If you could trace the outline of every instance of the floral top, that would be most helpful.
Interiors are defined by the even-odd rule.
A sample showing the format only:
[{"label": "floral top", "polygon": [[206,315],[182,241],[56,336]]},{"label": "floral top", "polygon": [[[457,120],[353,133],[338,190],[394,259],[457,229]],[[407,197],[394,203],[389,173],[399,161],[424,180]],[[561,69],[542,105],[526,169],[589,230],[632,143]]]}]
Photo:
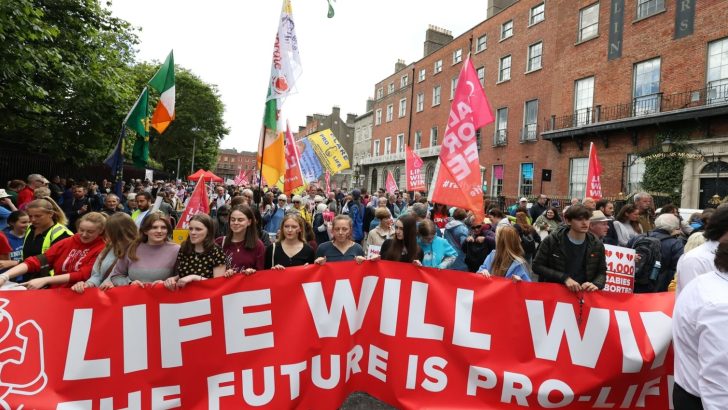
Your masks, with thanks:
[{"label": "floral top", "polygon": [[199,253],[195,252],[191,254],[186,254],[180,251],[177,257],[175,272],[181,278],[190,275],[198,275],[205,278],[213,278],[213,268],[222,265],[226,265],[226,257],[221,248],[216,245],[209,251],[204,253]]}]

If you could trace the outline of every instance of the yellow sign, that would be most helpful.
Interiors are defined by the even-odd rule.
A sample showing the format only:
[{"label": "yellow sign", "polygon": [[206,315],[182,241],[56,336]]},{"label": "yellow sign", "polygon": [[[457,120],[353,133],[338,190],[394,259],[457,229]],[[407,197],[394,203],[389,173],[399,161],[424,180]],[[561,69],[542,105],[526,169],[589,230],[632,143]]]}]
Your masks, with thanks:
[{"label": "yellow sign", "polygon": [[317,156],[322,165],[333,175],[350,168],[348,155],[343,147],[338,141],[330,129],[313,134],[307,137]]},{"label": "yellow sign", "polygon": [[180,245],[188,238],[189,234],[189,230],[185,229],[175,229],[173,232],[173,242],[174,242]]}]

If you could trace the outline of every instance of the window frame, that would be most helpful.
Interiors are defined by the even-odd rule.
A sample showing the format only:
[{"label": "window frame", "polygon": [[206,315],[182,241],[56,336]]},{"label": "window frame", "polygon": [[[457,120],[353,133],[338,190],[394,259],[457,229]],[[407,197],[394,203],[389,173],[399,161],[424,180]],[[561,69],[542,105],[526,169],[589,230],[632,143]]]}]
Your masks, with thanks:
[{"label": "window frame", "polygon": [[396,135],[396,153],[400,153],[404,152],[404,148],[405,142],[404,137],[404,133],[401,133]]},{"label": "window frame", "polygon": [[[661,56],[634,63],[633,68],[632,95],[633,101],[633,114],[636,116],[656,113],[660,111],[661,65]],[[644,89],[647,85],[651,88],[654,84],[653,80],[638,87],[638,81],[640,77],[645,78],[643,76],[652,74],[654,70],[640,72],[640,66],[650,64],[653,69],[655,61],[657,64],[657,91],[642,95],[637,95],[639,90]]]},{"label": "window frame", "polygon": [[[498,197],[502,195],[503,189],[503,185],[505,173],[505,168],[504,164],[494,164],[492,166],[491,187],[492,197]],[[501,178],[497,179],[496,174],[496,168],[500,168],[501,172]]]},{"label": "window frame", "polygon": [[[526,73],[537,71],[543,68],[543,41],[541,40],[528,46],[527,51],[527,69]],[[532,50],[537,46],[539,46],[540,52],[536,58],[532,54]],[[538,67],[533,67],[532,64],[535,59],[538,59]]]},{"label": "window frame", "polygon": [[384,89],[383,87],[379,87],[377,90],[377,99],[382,99],[384,96]]},{"label": "window frame", "polygon": [[[600,6],[600,2],[596,2],[591,4],[584,7],[579,10],[579,19],[577,29],[577,44],[585,42],[598,37],[599,35]],[[596,7],[596,22],[593,23],[587,26],[583,26],[584,15],[587,10]],[[595,30],[593,34],[587,37],[586,38],[583,34],[585,30],[592,27],[595,27]]]},{"label": "window frame", "polygon": [[440,85],[437,85],[433,86],[433,92],[432,105],[433,107],[438,106],[440,105],[441,101],[441,87]]},{"label": "window frame", "polygon": [[[485,66],[482,66],[476,69],[476,75],[477,75],[481,85],[484,89],[485,83],[485,77],[486,71]],[[481,74],[481,69],[482,71],[482,77]]]},{"label": "window frame", "polygon": [[[498,79],[497,83],[501,83],[503,82],[510,81],[511,77],[512,59],[512,55],[511,54],[504,56],[499,59],[499,70]],[[509,64],[507,69],[503,69],[505,59],[508,59]],[[507,70],[507,78],[504,77],[504,70]]]},{"label": "window frame", "polygon": [[382,154],[380,154],[381,148],[381,140],[377,139],[373,141],[372,155],[374,156],[378,156]]},{"label": "window frame", "polygon": [[[521,141],[536,141],[538,138],[538,118],[539,100],[537,99],[527,100],[524,104],[523,121],[523,128],[521,137]],[[532,122],[528,122],[529,103],[535,103],[536,107],[535,111],[535,115]],[[533,130],[533,137],[531,137],[531,127]]]},{"label": "window frame", "polygon": [[425,80],[426,78],[426,70],[425,68],[421,68],[418,75],[418,82],[421,82]]},{"label": "window frame", "polygon": [[422,134],[421,130],[417,130],[416,132],[415,130],[415,145],[414,149],[417,150],[421,149],[422,139]]},{"label": "window frame", "polygon": [[455,65],[461,62],[462,62],[462,48],[456,49],[458,50],[453,51],[452,58],[453,58],[452,65]]},{"label": "window frame", "polygon": [[[514,34],[514,28],[513,19],[511,19],[501,24],[500,37],[500,41],[503,41],[513,36]],[[507,24],[510,27],[506,28]]]},{"label": "window frame", "polygon": [[377,108],[379,109],[375,110],[375,125],[381,125],[382,123],[382,110],[381,108]]},{"label": "window frame", "polygon": [[[496,115],[494,129],[494,139],[493,146],[502,146],[507,145],[508,114],[508,107],[501,107],[496,110]],[[504,111],[505,115],[502,114]]]},{"label": "window frame", "polygon": [[393,119],[393,104],[388,104],[386,109],[387,109],[386,113],[386,117],[385,121],[387,122],[391,122]]},{"label": "window frame", "polygon": [[394,86],[394,82],[392,82],[388,84],[388,95],[393,93],[395,89]]},{"label": "window frame", "polygon": [[[533,195],[534,179],[534,162],[524,162],[520,164],[519,171],[519,186],[518,188],[519,196],[526,197]],[[526,165],[530,165],[530,174],[531,178],[529,179],[526,178],[526,174],[524,171]]]},{"label": "window frame", "polygon": [[[569,197],[584,198],[586,193],[586,187],[588,168],[588,157],[572,157],[569,162],[569,177],[568,181],[569,193]],[[575,165],[578,165],[579,172],[578,176],[579,181],[574,181],[575,177],[574,173],[577,168]],[[581,181],[582,177],[581,171],[583,170],[583,182]],[[578,164],[574,162],[579,160]]]},{"label": "window frame", "polygon": [[[432,147],[437,146],[438,132],[438,126],[434,126],[430,128],[430,147]],[[434,136],[434,141],[433,139]]]},{"label": "window frame", "polygon": [[[666,10],[665,0],[637,0],[635,3],[635,21],[639,21],[653,16],[661,13]],[[645,6],[646,14],[641,15],[642,6]],[[650,12],[650,3],[655,3],[654,9]]]},{"label": "window frame", "polygon": [[433,66],[433,75],[435,75],[441,72],[442,72],[442,59],[436,60]]},{"label": "window frame", "polygon": [[[587,125],[592,123],[591,118],[591,113],[593,112],[594,104],[595,80],[595,76],[590,76],[575,80],[574,85],[574,95],[573,110],[575,118],[575,126]],[[579,107],[578,102],[580,99],[578,94],[579,88],[579,83],[587,80],[591,80],[591,95],[590,97],[591,103],[589,107]],[[586,110],[585,113],[588,114],[584,117],[585,121],[580,121],[580,110]],[[585,100],[583,97],[581,100]]]},{"label": "window frame", "polygon": [[408,74],[404,74],[406,75],[401,76],[400,81],[400,88],[404,88],[408,86]]},{"label": "window frame", "polygon": [[452,101],[457,88],[458,80],[459,76],[456,76],[451,79],[451,83],[450,96],[449,100]]},{"label": "window frame", "polygon": [[392,137],[390,136],[386,137],[385,136],[384,145],[385,154],[391,154],[392,152]]},{"label": "window frame", "polygon": [[407,107],[406,109],[407,103],[407,99],[408,98],[404,97],[399,100],[399,103],[398,118],[402,118],[406,115]]},{"label": "window frame", "polygon": [[[541,2],[541,3],[531,8],[529,14],[529,27],[539,23],[545,20],[545,2]],[[538,7],[542,7],[542,11],[538,14],[534,14],[534,12]],[[540,20],[536,21],[535,20],[536,15],[537,16],[541,16]]]},{"label": "window frame", "polygon": [[424,101],[425,103],[424,93],[419,93],[417,94],[416,107],[416,112],[422,112],[424,109]]},{"label": "window frame", "polygon": [[[487,34],[484,34],[477,38],[476,43],[476,49],[475,53],[478,53],[483,51],[487,49]],[[481,40],[483,40],[482,42],[481,44]]]}]

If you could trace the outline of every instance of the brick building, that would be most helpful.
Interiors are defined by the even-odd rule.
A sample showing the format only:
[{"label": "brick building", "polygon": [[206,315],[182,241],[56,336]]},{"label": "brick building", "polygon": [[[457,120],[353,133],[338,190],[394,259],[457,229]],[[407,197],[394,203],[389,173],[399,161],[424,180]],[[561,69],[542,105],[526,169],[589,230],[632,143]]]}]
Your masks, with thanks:
[{"label": "brick building", "polygon": [[[479,129],[480,164],[488,196],[534,196],[542,191],[553,196],[584,196],[589,144],[594,141],[603,167],[602,187],[607,197],[638,191],[646,166],[639,156],[676,148],[691,155],[683,169],[682,207],[705,207],[713,194],[728,195],[728,3],[724,1],[668,0],[492,0],[485,20],[454,39],[448,31],[433,26],[427,30],[423,58],[409,65],[398,61],[394,73],[375,85],[374,120],[371,156],[361,161],[368,188],[383,186],[387,171],[391,170],[400,184],[404,183],[404,143],[414,147],[424,159],[427,183],[431,181],[458,75],[469,52],[494,111],[495,122]],[[550,180],[542,179],[543,170],[550,171]]]},{"label": "brick building", "polygon": [[[306,116],[306,126],[299,126],[298,132],[294,134],[294,138],[298,140],[316,132],[331,129],[334,135],[345,150],[349,158],[350,164],[350,168],[338,174],[331,177],[331,183],[339,188],[348,188],[351,184],[351,180],[353,172],[351,166],[352,165],[354,141],[354,121],[357,116],[354,114],[347,114],[346,119],[342,119],[339,106],[333,106],[331,114],[327,115],[321,114],[315,114]],[[323,182],[323,176],[319,180]]]},{"label": "brick building", "polygon": [[214,173],[225,180],[233,180],[239,173],[241,169],[249,171],[249,175],[252,176],[255,172],[257,166],[256,161],[257,153],[255,152],[238,151],[234,149],[219,149],[218,158]]}]

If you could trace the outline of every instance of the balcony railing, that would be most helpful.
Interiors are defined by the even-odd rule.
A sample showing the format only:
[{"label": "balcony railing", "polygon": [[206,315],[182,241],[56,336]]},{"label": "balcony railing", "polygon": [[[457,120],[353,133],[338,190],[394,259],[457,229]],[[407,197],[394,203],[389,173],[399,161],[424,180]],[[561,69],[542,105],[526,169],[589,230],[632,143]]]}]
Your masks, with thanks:
[{"label": "balcony railing", "polygon": [[610,106],[604,106],[598,105],[593,108],[580,109],[571,114],[559,117],[553,116],[545,125],[544,130],[548,132],[564,129],[581,127],[606,122],[634,118],[687,109],[728,104],[728,81],[721,81],[701,89],[671,94],[658,93],[634,98],[629,102]]},{"label": "balcony railing", "polygon": [[505,146],[507,143],[507,130],[505,129],[499,129],[501,130],[496,130],[494,137],[494,141],[493,145],[496,146]]},{"label": "balcony railing", "polygon": [[520,142],[536,141],[538,133],[538,128],[536,124],[527,124],[526,127],[521,129]]},{"label": "balcony railing", "polygon": [[[365,165],[380,163],[400,161],[404,161],[405,157],[405,152],[400,152],[396,153],[392,153],[380,155],[368,155],[358,161],[358,164]],[[440,145],[414,150],[421,158],[439,155],[440,151]]]}]

